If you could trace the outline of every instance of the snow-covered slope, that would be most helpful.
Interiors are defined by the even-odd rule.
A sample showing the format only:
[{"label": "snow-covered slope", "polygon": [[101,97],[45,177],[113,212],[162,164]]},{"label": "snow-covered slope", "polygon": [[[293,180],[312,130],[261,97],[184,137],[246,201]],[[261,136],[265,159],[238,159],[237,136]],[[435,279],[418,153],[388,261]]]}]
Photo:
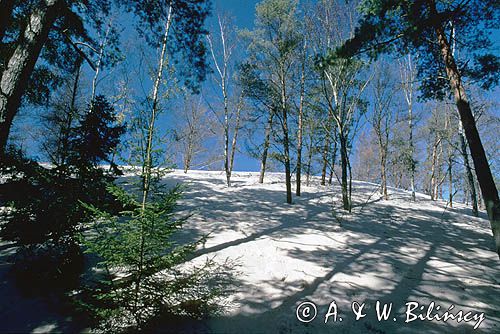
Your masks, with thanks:
[{"label": "snow-covered slope", "polygon": [[[208,241],[196,252],[195,263],[209,257],[221,262],[229,258],[235,262],[235,291],[230,296],[226,314],[217,318],[195,321],[170,321],[159,331],[219,333],[465,333],[473,332],[500,333],[500,291],[499,287],[500,261],[495,253],[488,221],[484,215],[479,218],[472,216],[470,210],[459,204],[447,209],[444,202],[433,202],[426,196],[418,194],[416,203],[410,202],[410,194],[390,188],[390,201],[381,200],[374,183],[353,182],[353,213],[345,214],[341,208],[339,186],[320,186],[318,180],[312,179],[310,186],[303,186],[303,196],[295,197],[292,205],[285,204],[284,175],[268,173],[264,184],[258,184],[258,173],[239,172],[232,175],[233,187],[227,188],[224,183],[225,176],[222,172],[176,171],[165,178],[167,185],[181,182],[187,187],[179,208],[195,213],[178,238],[191,242],[209,233]],[[434,310],[428,313],[434,320],[416,320],[406,323],[407,302],[420,303],[408,316],[408,320],[421,313],[424,318],[431,302],[435,302]],[[450,313],[454,315],[462,309],[467,321],[436,321],[435,314],[441,315],[452,306]],[[387,321],[376,319],[376,301],[393,305]],[[353,302],[366,303],[362,311],[366,316],[357,320],[351,308]],[[315,319],[307,323],[297,320],[297,311],[302,320],[310,320],[313,310],[307,313],[308,301],[316,305],[317,314]],[[325,325],[325,316],[333,300],[338,309],[337,322],[331,315]],[[123,177],[120,182],[127,183],[130,179]],[[472,330],[478,322],[480,328]],[[480,322],[483,311],[485,319]]]},{"label": "snow-covered slope", "polygon": [[[390,188],[390,201],[381,200],[376,185],[363,182],[354,182],[354,208],[351,214],[344,213],[341,208],[339,186],[320,186],[318,180],[313,180],[309,187],[303,187],[303,196],[294,198],[294,205],[285,204],[284,179],[283,174],[267,174],[265,184],[258,184],[258,173],[234,173],[232,188],[225,187],[223,172],[190,171],[186,174],[177,171],[167,177],[169,183],[181,182],[188,186],[180,207],[197,213],[185,227],[184,236],[191,240],[210,232],[210,237],[198,254],[198,262],[208,255],[222,261],[228,258],[238,261],[237,291],[231,298],[232,304],[225,317],[198,322],[193,328],[207,332],[253,332],[286,333],[290,332],[381,333],[459,333],[472,331],[482,311],[485,318],[475,332],[500,333],[500,294],[499,283],[500,263],[494,250],[489,223],[484,215],[480,218],[473,217],[470,210],[459,204],[450,209],[444,202],[434,202],[424,195],[417,195],[417,203],[412,203],[407,192]],[[411,313],[425,315],[431,302],[436,302],[431,315],[442,315],[453,304],[452,314],[471,311],[466,322],[417,320],[406,323],[406,302],[418,302],[420,306]],[[297,320],[296,307],[306,300],[316,304],[317,317],[308,324]],[[376,300],[392,305],[392,312],[387,321],[376,321]],[[354,301],[367,303],[363,311],[368,315],[356,321],[351,306]],[[336,302],[339,315],[336,323],[331,316],[324,324],[325,316],[332,301]],[[299,315],[307,315],[307,310],[299,309]],[[414,319],[410,313],[407,320]]]}]

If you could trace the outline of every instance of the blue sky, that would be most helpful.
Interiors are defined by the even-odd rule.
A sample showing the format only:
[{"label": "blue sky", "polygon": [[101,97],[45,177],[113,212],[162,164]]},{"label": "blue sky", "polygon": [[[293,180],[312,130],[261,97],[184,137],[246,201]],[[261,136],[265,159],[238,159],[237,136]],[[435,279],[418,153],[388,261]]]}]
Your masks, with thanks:
[{"label": "blue sky", "polygon": [[[220,11],[229,14],[234,17],[234,22],[238,29],[246,28],[252,30],[255,16],[255,7],[259,0],[213,0],[212,16],[207,21],[207,27],[214,26],[215,20],[214,14]],[[255,171],[259,170],[259,161],[244,154],[240,153],[236,155],[235,164],[235,170],[242,171]],[[145,44],[141,40],[134,37],[135,34],[132,27],[131,20],[122,17],[123,25],[125,29],[124,34],[124,40],[127,38],[137,39],[137,45]],[[29,116],[21,117],[16,120],[17,127],[22,133],[33,126],[32,120]],[[28,149],[31,154],[37,155],[37,143],[31,138],[24,144]],[[107,87],[114,84],[109,82],[102,85],[100,93],[107,94]],[[160,126],[168,127],[170,123],[168,115],[163,118]],[[497,30],[492,38],[497,46],[500,39],[500,35]],[[499,88],[490,94],[498,96]],[[240,149],[244,150],[243,140],[240,140]],[[87,67],[87,80],[92,74]],[[210,85],[211,78],[207,78],[207,85]],[[143,87],[147,90],[151,87],[147,84]],[[132,58],[135,55],[126,55]],[[221,166],[216,167],[221,168]]]},{"label": "blue sky", "polygon": [[217,9],[221,9],[225,11],[229,12],[236,18],[235,22],[239,28],[247,28],[251,29],[253,26],[255,10],[255,6],[260,1],[256,0],[214,0],[213,11],[215,13]]}]

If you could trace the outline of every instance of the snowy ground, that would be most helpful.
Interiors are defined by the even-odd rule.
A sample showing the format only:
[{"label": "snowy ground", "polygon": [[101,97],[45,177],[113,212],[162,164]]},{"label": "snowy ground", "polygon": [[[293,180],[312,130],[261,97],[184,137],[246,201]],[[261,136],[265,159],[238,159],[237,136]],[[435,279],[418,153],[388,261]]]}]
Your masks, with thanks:
[{"label": "snowy ground", "polygon": [[[484,214],[478,219],[461,204],[448,209],[445,202],[433,202],[424,195],[417,195],[417,203],[410,202],[408,193],[390,188],[390,201],[380,200],[376,185],[362,182],[354,182],[353,214],[345,214],[340,208],[340,188],[321,185],[314,179],[309,187],[303,187],[303,196],[294,198],[294,205],[286,205],[282,174],[268,174],[265,185],[258,184],[258,173],[234,173],[232,188],[225,188],[223,172],[190,171],[186,174],[177,171],[167,176],[167,183],[183,182],[187,187],[180,208],[196,213],[181,234],[184,240],[193,241],[210,232],[209,240],[196,252],[195,262],[210,256],[221,262],[228,258],[237,262],[235,283],[236,291],[230,297],[230,306],[224,316],[208,320],[170,323],[158,331],[218,333],[410,333],[500,333],[500,262],[494,251],[489,224]],[[0,303],[0,330],[39,331],[55,330],[66,331],[82,330],[83,326],[43,301],[19,296],[5,274],[10,264],[0,262],[0,295],[4,296]],[[425,316],[429,303],[436,302],[430,316],[441,315],[453,305],[452,315],[462,310],[464,315],[470,311],[463,322],[418,320],[406,323],[406,303],[412,301],[425,308],[412,310],[412,314]],[[316,304],[317,316],[312,322],[304,323],[297,319],[296,307],[307,300]],[[376,300],[392,305],[392,312],[387,321],[376,321]],[[362,311],[366,316],[356,321],[350,305],[355,301],[366,304]],[[338,310],[337,321],[331,315],[325,325],[325,315],[332,301],[336,302]],[[311,314],[303,304],[298,313],[304,320],[310,320]],[[1,262],[11,250],[8,245],[0,245]],[[480,320],[481,312],[485,317],[476,331],[472,329]]]}]

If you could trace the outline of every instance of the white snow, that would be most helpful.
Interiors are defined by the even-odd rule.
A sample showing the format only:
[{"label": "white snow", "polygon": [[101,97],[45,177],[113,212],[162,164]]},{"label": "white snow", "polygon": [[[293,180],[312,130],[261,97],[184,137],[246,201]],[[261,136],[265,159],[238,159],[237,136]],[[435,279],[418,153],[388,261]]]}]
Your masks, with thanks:
[{"label": "white snow", "polygon": [[[226,188],[224,172],[190,171],[186,174],[175,170],[164,179],[170,185],[180,182],[186,186],[184,196],[179,204],[181,211],[196,212],[179,235],[180,240],[193,241],[209,233],[206,243],[197,250],[193,261],[197,263],[213,257],[222,263],[229,258],[237,263],[235,289],[229,298],[229,306],[223,316],[196,321],[181,320],[167,324],[160,331],[218,333],[471,333],[476,321],[413,321],[405,324],[405,302],[414,301],[425,307],[433,300],[441,309],[441,314],[453,304],[453,311],[484,313],[485,319],[475,333],[500,333],[499,290],[500,262],[495,252],[489,224],[484,213],[477,219],[465,205],[455,204],[450,208],[442,201],[433,202],[426,195],[418,194],[416,203],[411,202],[409,192],[389,188],[390,200],[381,200],[374,183],[353,182],[353,213],[347,214],[341,208],[340,186],[320,186],[318,179],[313,179],[310,186],[303,186],[301,198],[295,196],[293,205],[286,204],[284,176],[278,173],[267,173],[264,185],[258,183],[258,173],[233,172],[231,188]],[[310,323],[301,323],[296,316],[296,307],[304,301],[315,302],[318,316]],[[376,321],[375,302],[394,303],[391,317],[386,321]],[[334,299],[342,321],[324,323],[327,308]],[[350,305],[355,301],[365,304],[366,317],[356,321]],[[3,304],[1,315],[8,315]],[[125,176],[119,182],[128,183]]]}]

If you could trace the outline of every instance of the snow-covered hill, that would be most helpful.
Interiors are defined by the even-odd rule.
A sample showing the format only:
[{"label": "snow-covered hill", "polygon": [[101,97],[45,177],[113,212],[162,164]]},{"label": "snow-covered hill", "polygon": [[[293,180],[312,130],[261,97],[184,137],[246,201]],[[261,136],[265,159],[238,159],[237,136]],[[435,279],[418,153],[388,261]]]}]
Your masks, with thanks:
[{"label": "snow-covered hill", "polygon": [[[181,182],[187,187],[179,208],[195,213],[178,238],[191,242],[209,233],[208,241],[196,252],[195,263],[209,257],[221,262],[229,258],[235,263],[235,291],[230,295],[226,315],[216,318],[197,321],[169,321],[160,331],[180,332],[229,333],[464,333],[472,332],[500,333],[500,262],[494,250],[489,224],[485,216],[476,219],[464,205],[456,204],[451,209],[443,202],[434,202],[420,193],[415,204],[407,192],[390,188],[390,201],[381,200],[375,183],[353,182],[353,213],[347,214],[340,209],[340,190],[338,186],[320,186],[316,179],[303,188],[303,196],[294,198],[294,205],[285,204],[284,176],[280,174],[267,174],[265,184],[258,184],[258,173],[239,172],[233,174],[233,187],[227,188],[224,183],[225,176],[222,172],[176,171],[167,176],[165,182],[171,184]],[[51,315],[52,323],[36,317],[29,329],[64,329],[71,320]],[[10,305],[1,305],[0,318],[17,319],[13,315],[23,311],[17,306],[14,294],[7,299]],[[376,301],[393,306],[387,321],[376,319]],[[436,321],[452,306],[450,314],[456,315],[461,309],[466,317],[460,323],[456,320]],[[367,315],[357,320],[351,308],[353,301],[365,305],[361,312]],[[325,323],[325,315],[333,301],[337,307],[336,323],[332,314]],[[314,313],[314,307],[303,302],[314,302],[317,313],[315,319],[306,323]],[[407,316],[407,309],[417,305],[409,302],[419,303]],[[420,314],[423,319],[428,312],[426,320],[412,319]],[[119,181],[126,184],[130,180],[125,176]],[[435,303],[433,310],[428,311],[431,302]],[[27,314],[34,310],[23,310]]]}]

